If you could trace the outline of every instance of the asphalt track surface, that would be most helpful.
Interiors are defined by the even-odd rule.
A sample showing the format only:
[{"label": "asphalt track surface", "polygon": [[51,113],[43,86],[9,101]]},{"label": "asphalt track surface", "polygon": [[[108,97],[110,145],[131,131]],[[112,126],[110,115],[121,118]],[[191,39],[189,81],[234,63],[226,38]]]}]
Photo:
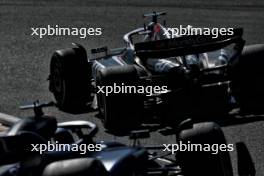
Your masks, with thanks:
[{"label": "asphalt track surface", "polygon": [[[44,1],[16,0],[0,0],[0,101],[0,112],[22,117],[33,114],[29,111],[22,111],[18,109],[19,105],[26,104],[38,99],[41,101],[48,101],[54,99],[48,90],[48,83],[46,80],[48,76],[50,58],[54,50],[67,47],[73,42],[79,43],[89,49],[106,45],[110,47],[120,47],[123,43],[121,39],[123,34],[137,27],[141,27],[143,24],[142,14],[146,12],[159,11],[167,11],[167,26],[190,25],[198,27],[244,27],[244,38],[248,44],[259,43],[264,43],[264,36],[263,32],[264,24],[264,1],[229,0],[219,1],[200,0],[182,1],[160,1],[156,0],[148,1],[136,1],[132,2],[124,0],[120,0],[116,2],[112,0],[104,1],[83,1],[72,0],[71,2],[60,0],[53,1],[49,0]],[[262,176],[264,172],[264,122],[255,122],[253,123],[224,128],[228,143],[235,143],[240,141],[244,141],[248,147],[252,156],[257,172],[256,176]],[[51,36],[40,39],[35,36],[31,36],[31,27],[41,27],[49,25],[59,25],[69,27],[100,27],[104,30],[102,36],[90,36],[85,39],[81,39],[75,36]],[[78,119],[85,119],[93,121],[100,126],[101,131],[98,135],[98,139],[118,140],[126,142],[124,138],[113,137],[104,133],[100,121],[93,117],[95,113],[75,115],[60,112],[54,108],[50,108],[45,111],[56,116],[60,121]],[[148,144],[175,143],[174,137],[161,137],[154,133],[151,139],[142,142]],[[235,172],[236,172],[236,153],[234,150],[231,155]]]}]

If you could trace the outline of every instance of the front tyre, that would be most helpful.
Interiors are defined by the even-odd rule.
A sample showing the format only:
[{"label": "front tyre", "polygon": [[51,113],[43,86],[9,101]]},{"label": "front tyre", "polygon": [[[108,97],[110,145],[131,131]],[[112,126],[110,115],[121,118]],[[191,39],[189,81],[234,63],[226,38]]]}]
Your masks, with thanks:
[{"label": "front tyre", "polygon": [[[191,121],[186,120],[181,124],[179,128],[178,139],[178,144],[183,146],[181,150],[177,152],[176,156],[184,176],[191,176],[195,175],[210,176],[233,176],[233,171],[229,151],[233,151],[233,144],[227,144],[224,134],[220,126],[213,122],[202,122],[193,124]],[[222,149],[219,148],[222,147]]]},{"label": "front tyre", "polygon": [[91,94],[90,96],[91,91],[90,80],[91,75],[87,59],[85,49],[77,47],[75,48],[70,48],[66,49],[58,50],[54,53],[51,59],[50,65],[49,88],[53,94],[57,102],[58,107],[62,110],[68,112],[78,111],[85,108],[86,104],[91,100]]}]

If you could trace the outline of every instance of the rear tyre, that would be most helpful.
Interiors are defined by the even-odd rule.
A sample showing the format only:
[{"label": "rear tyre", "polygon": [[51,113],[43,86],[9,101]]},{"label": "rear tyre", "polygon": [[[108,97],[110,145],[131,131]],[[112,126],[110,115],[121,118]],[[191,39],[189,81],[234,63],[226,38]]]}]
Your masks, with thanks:
[{"label": "rear tyre", "polygon": [[234,86],[234,90],[237,99],[241,107],[241,111],[245,113],[264,113],[264,44],[257,44],[255,45],[250,45],[245,47],[243,51],[240,59],[234,71],[234,78],[233,82]]},{"label": "rear tyre", "polygon": [[[139,126],[140,124],[140,114],[142,114],[143,102],[141,96],[133,93],[129,94],[121,93],[111,93],[107,95],[104,93],[97,93],[98,104],[99,110],[104,126],[109,132],[122,135]],[[139,79],[136,68],[131,65],[127,66],[120,66],[107,68],[99,71],[97,75],[96,84],[98,86],[114,86],[114,84],[121,86],[134,86],[138,84]]]},{"label": "rear tyre", "polygon": [[78,111],[85,108],[87,103],[91,100],[91,86],[90,84],[91,74],[88,62],[87,63],[86,51],[80,47],[75,47],[77,48],[72,48],[60,50],[57,50],[53,55],[51,59],[50,66],[49,89],[53,94],[57,102],[58,107],[62,110],[68,112],[73,112]]}]

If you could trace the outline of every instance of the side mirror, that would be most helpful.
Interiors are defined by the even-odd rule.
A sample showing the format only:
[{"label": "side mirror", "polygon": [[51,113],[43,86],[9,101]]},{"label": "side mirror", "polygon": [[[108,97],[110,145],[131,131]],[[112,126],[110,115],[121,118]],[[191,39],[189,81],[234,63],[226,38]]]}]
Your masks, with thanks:
[{"label": "side mirror", "polygon": [[[196,175],[209,176],[233,176],[233,171],[230,156],[228,151],[219,151],[214,154],[210,152],[206,151],[198,150],[187,150],[188,145],[195,144],[195,146],[200,144],[201,146],[206,145],[218,145],[227,144],[224,134],[220,126],[213,122],[207,122],[193,123],[192,128],[187,128],[189,124],[188,120],[182,127],[179,133],[177,140],[186,146],[186,150],[176,152],[176,157],[181,168],[184,176],[193,176],[194,171]],[[184,127],[186,124],[186,128]]]}]

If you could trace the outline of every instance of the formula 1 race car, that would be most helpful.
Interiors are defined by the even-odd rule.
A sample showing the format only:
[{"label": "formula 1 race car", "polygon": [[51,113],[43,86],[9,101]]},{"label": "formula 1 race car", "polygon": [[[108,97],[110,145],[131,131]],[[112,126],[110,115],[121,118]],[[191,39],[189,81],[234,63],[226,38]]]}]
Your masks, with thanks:
[{"label": "formula 1 race car", "polygon": [[[210,118],[225,117],[235,108],[240,108],[240,113],[262,113],[263,108],[264,88],[262,83],[264,72],[262,68],[264,52],[264,45],[259,44],[244,47],[245,42],[242,38],[243,29],[234,29],[233,35],[218,35],[217,39],[209,35],[192,35],[173,38],[166,33],[166,28],[157,21],[157,17],[166,13],[155,13],[145,14],[144,17],[152,17],[152,21],[147,25],[132,31],[124,35],[125,47],[111,50],[106,47],[91,49],[91,56],[87,57],[87,52],[83,46],[76,44],[72,48],[57,50],[52,56],[50,65],[49,88],[54,95],[58,107],[63,111],[76,113],[98,108],[100,117],[106,129],[113,132],[133,129],[146,122],[154,122],[169,124],[177,123],[189,117]],[[134,38],[141,36],[141,42],[134,42]]]},{"label": "formula 1 race car", "polygon": [[[153,130],[148,129],[132,131],[129,137],[131,144],[129,145],[114,141],[97,141],[95,137],[98,131],[97,125],[89,121],[69,121],[58,123],[56,117],[45,114],[42,110],[42,108],[55,105],[53,102],[45,103],[39,103],[38,101],[31,105],[22,106],[21,109],[33,109],[35,113],[33,117],[17,118],[20,119],[11,125],[9,121],[3,123],[9,123],[9,130],[0,134],[0,152],[1,156],[0,165],[0,176],[26,176],[30,175],[35,176],[81,176],[85,175],[114,176],[190,176],[198,175],[211,176],[234,176],[230,153],[236,145],[237,155],[237,166],[239,175],[256,175],[255,166],[248,149],[245,143],[241,142],[234,144],[228,144],[221,126],[213,122],[205,122],[195,123],[189,119],[185,120],[173,129],[164,129],[159,133],[176,136],[176,140],[171,144],[163,144],[147,146],[142,145],[140,141],[150,137]],[[99,146],[95,148],[90,146]]]}]

